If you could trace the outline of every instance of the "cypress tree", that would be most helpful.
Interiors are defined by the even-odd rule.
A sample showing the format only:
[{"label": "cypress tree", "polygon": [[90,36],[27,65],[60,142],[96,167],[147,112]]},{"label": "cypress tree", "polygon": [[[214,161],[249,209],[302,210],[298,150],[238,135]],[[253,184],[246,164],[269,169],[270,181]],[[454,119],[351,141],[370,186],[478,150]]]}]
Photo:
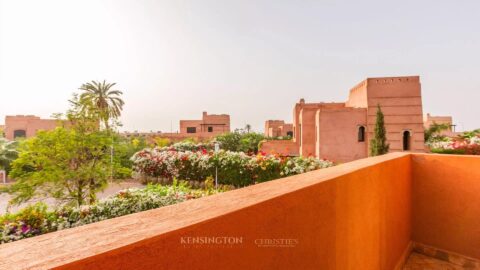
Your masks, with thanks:
[{"label": "cypress tree", "polygon": [[386,131],[384,121],[384,117],[383,113],[379,104],[377,106],[376,121],[374,133],[374,137],[370,142],[370,156],[375,156],[382,155],[387,153],[389,149],[389,144],[386,143]]}]

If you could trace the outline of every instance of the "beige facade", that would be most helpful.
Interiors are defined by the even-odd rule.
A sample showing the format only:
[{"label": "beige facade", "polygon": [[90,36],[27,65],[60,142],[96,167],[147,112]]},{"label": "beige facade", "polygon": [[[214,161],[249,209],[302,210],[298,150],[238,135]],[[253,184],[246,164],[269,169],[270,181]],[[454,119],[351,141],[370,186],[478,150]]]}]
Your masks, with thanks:
[{"label": "beige facade", "polygon": [[[420,77],[416,76],[396,77],[370,78],[363,81],[350,90],[349,99],[344,103],[307,103],[302,98],[293,108],[293,135],[292,145],[296,145],[300,156],[314,156],[340,162],[346,162],[357,159],[367,157],[370,141],[374,134],[374,128],[376,119],[377,105],[381,107],[384,114],[387,133],[387,141],[390,145],[390,152],[405,151],[424,152],[424,133]],[[267,142],[263,144],[271,153],[274,149],[275,142]],[[281,154],[283,149],[278,149]]]}]

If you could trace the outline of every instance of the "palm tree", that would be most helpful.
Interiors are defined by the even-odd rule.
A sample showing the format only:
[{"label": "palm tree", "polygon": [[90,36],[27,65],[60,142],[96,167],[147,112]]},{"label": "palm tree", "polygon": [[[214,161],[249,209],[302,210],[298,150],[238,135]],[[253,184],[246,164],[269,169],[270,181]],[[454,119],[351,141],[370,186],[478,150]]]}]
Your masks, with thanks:
[{"label": "palm tree", "polygon": [[92,81],[84,84],[79,88],[82,92],[79,97],[79,101],[81,108],[83,111],[96,116],[104,123],[106,129],[109,130],[109,119],[116,119],[120,117],[124,102],[120,97],[123,93],[119,90],[112,89],[117,83],[108,83],[104,80],[103,82]]},{"label": "palm tree", "polygon": [[17,158],[18,154],[17,149],[16,151],[17,142],[15,141],[8,141],[8,140],[4,138],[0,138],[0,168],[1,170],[5,170],[9,169],[10,165],[11,162]]},{"label": "palm tree", "polygon": [[247,133],[250,133],[251,129],[251,125],[250,124],[246,124],[245,129]]}]

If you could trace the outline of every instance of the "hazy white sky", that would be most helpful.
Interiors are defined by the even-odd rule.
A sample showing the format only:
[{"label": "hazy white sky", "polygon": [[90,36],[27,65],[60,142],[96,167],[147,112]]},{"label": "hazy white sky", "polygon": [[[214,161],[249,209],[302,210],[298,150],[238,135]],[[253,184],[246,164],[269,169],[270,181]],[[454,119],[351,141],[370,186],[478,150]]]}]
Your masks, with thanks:
[{"label": "hazy white sky", "polygon": [[217,1],[105,0],[28,0],[0,0],[0,124],[6,114],[33,114],[48,118],[52,113],[65,111],[71,94],[83,83],[90,80],[106,80],[118,83],[118,88],[124,91],[125,108],[122,118],[125,130],[170,130],[171,122],[177,131],[179,119],[198,119],[204,110],[210,113],[230,113],[234,127],[242,127],[247,123],[262,131],[265,119],[283,119],[291,121],[293,104],[302,97],[308,101],[345,101],[350,88],[366,77],[420,75],[422,82],[424,113],[453,116],[460,129],[480,128],[480,1],[339,1],[221,0]]}]

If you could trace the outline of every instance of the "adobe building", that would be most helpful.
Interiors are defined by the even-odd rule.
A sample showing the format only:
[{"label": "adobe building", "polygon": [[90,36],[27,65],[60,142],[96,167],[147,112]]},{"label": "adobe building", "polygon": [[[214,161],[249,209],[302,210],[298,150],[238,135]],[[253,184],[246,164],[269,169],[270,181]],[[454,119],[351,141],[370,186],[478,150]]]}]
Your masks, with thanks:
[{"label": "adobe building", "polygon": [[180,131],[167,133],[161,132],[124,132],[123,135],[127,137],[135,136],[135,137],[139,136],[144,137],[153,141],[154,138],[166,138],[174,142],[176,142],[191,138],[200,141],[205,141],[222,134],[230,132],[230,116],[226,114],[222,114],[218,115],[214,114],[208,114],[207,112],[203,112],[201,120],[180,120],[179,124],[180,126]]},{"label": "adobe building", "polygon": [[202,119],[200,120],[180,120],[180,134],[194,134],[200,137],[213,137],[225,133],[230,132],[230,116],[226,114],[216,115],[214,114],[210,115],[206,112],[203,112]]},{"label": "adobe building", "polygon": [[457,126],[453,124],[453,118],[450,116],[432,116],[428,112],[424,118],[424,125],[425,129],[431,128],[430,127],[434,124],[444,124],[448,126],[449,127],[448,131],[456,132],[455,131],[455,127]]},{"label": "adobe building", "polygon": [[14,116],[5,116],[4,134],[5,138],[9,140],[13,140],[21,137],[28,138],[32,137],[36,135],[37,131],[42,130],[53,130],[59,125],[58,120],[54,119],[41,119],[40,117],[32,115],[18,115]]},{"label": "adobe building", "polygon": [[269,138],[285,137],[290,136],[288,137],[293,137],[293,124],[285,123],[285,121],[281,120],[267,120],[265,123],[265,128],[264,135]]},{"label": "adobe building", "polygon": [[267,141],[262,144],[262,151],[267,153],[272,152],[288,155],[313,156],[320,158],[325,158],[337,162],[346,162],[367,157],[369,152],[370,141],[374,135],[374,130],[376,118],[377,105],[381,106],[384,115],[387,134],[387,141],[390,145],[390,152],[404,151],[419,152],[424,152],[424,129],[420,77],[415,75],[407,77],[396,77],[368,78],[351,89],[348,100],[343,103],[306,103],[304,99],[295,104],[293,111],[293,139],[289,141]]},{"label": "adobe building", "polygon": [[432,116],[428,112],[424,118],[424,127],[425,129],[429,129],[433,124],[442,124],[447,126],[448,127],[446,130],[442,130],[438,133],[441,135],[453,138],[457,137],[463,133],[461,132],[456,132],[456,126],[453,122],[453,118],[450,116]]}]

